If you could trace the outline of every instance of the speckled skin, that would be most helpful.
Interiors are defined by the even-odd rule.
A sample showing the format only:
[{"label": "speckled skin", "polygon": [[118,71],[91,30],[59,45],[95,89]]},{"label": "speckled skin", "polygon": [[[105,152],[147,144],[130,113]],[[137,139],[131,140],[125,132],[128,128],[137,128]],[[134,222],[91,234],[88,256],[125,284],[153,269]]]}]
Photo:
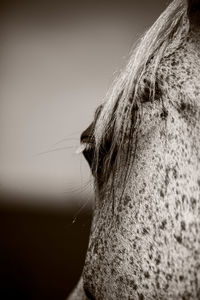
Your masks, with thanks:
[{"label": "speckled skin", "polygon": [[[122,198],[120,198],[122,186],[115,186],[115,205],[113,214],[112,202],[105,192],[104,197],[99,197],[97,190],[90,240],[83,272],[79,286],[71,296],[69,300],[79,300],[94,299],[98,300],[129,299],[160,299],[164,300],[171,299],[200,299],[200,30],[192,25],[190,32],[183,39],[182,45],[172,54],[162,59],[157,74],[157,94],[153,103],[149,101],[142,103],[143,115],[139,131],[135,161]],[[148,92],[148,72],[143,82],[147,87],[146,91]],[[126,167],[126,162],[122,162],[122,167]]]}]

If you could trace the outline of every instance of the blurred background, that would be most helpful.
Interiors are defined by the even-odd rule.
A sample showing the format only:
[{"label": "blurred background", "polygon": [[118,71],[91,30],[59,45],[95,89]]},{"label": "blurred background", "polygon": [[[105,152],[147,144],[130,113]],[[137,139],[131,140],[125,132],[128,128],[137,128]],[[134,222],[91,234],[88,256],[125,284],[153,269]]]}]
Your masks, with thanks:
[{"label": "blurred background", "polygon": [[112,81],[127,61],[131,47],[140,36],[156,19],[170,1],[160,0],[105,0],[99,1],[79,0],[75,1],[49,0],[0,1],[0,237],[0,287],[2,299],[64,299],[80,276],[87,247],[93,199],[92,181],[88,167],[82,156],[75,153],[79,145],[79,136],[92,120],[95,108],[101,103]]}]

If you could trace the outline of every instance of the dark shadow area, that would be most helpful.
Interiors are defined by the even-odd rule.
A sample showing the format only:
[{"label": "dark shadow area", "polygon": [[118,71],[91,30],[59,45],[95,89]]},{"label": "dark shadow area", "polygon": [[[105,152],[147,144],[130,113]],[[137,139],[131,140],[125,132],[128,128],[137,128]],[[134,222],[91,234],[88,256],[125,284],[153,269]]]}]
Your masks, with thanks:
[{"label": "dark shadow area", "polygon": [[[35,299],[39,300],[42,299],[65,299],[78,280],[81,273],[87,248],[91,219],[91,212],[89,208],[85,209],[79,214],[73,223],[74,216],[77,212],[77,208],[50,209],[38,206],[33,207],[29,206],[11,204],[7,205],[0,204],[0,234],[1,238],[0,253],[0,281],[1,299]],[[1,196],[1,203],[9,203],[5,196]]]}]

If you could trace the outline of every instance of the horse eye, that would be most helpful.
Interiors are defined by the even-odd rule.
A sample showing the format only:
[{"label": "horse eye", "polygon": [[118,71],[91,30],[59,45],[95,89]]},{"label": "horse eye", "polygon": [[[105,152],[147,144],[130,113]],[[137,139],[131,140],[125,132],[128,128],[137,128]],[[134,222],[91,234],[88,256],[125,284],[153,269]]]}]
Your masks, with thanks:
[{"label": "horse eye", "polygon": [[82,133],[80,138],[81,144],[85,145],[85,147],[83,151],[83,154],[88,163],[91,168],[94,156],[95,143],[94,136],[94,122],[92,122],[86,130]]},{"label": "horse eye", "polygon": [[81,135],[80,140],[81,144],[85,146],[83,152],[83,154],[88,163],[91,169],[92,167],[92,162],[93,164],[95,145],[94,131],[96,123],[96,122],[102,109],[103,105],[100,105],[96,110],[94,120],[89,126]]}]

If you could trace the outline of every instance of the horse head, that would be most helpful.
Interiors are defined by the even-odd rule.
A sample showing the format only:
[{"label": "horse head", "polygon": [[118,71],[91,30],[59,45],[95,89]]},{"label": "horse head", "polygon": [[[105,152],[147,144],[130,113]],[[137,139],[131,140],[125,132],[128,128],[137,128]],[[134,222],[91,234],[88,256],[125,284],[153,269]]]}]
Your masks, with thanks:
[{"label": "horse head", "polygon": [[97,299],[200,299],[200,29],[200,0],[174,0],[142,38],[133,52],[127,65],[108,93],[106,100],[98,109],[91,125],[82,135],[81,142],[84,146],[83,154],[89,163],[94,179],[95,198],[93,218],[89,244],[82,276],[76,289],[69,299]]}]

